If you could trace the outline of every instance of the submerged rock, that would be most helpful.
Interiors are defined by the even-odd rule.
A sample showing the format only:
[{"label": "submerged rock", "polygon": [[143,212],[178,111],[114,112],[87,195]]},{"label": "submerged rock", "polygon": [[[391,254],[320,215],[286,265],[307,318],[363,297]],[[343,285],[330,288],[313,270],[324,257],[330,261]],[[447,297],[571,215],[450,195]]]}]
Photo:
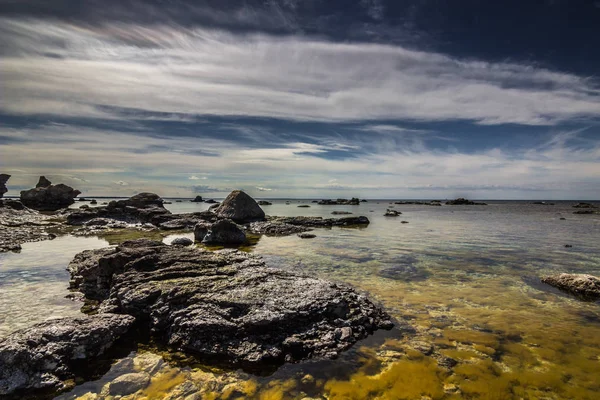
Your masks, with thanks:
[{"label": "submerged rock", "polygon": [[85,370],[88,364],[107,351],[119,337],[125,334],[134,324],[135,318],[128,315],[102,314],[96,316],[77,318],[64,318],[47,321],[26,329],[15,332],[0,342],[0,397],[22,398],[37,393],[62,391],[74,384],[68,381],[80,376],[81,370]]},{"label": "submerged rock", "polygon": [[219,218],[226,219],[230,219],[238,223],[245,223],[254,221],[265,220],[265,213],[256,202],[254,199],[241,190],[235,190],[228,195],[226,199],[222,202],[216,210],[216,213]]},{"label": "submerged rock", "polygon": [[306,227],[326,227],[339,226],[344,227],[369,225],[370,223],[368,218],[364,216],[336,218],[308,217],[301,216],[296,217],[272,217],[267,220],[273,224],[278,223]]},{"label": "submerged rock", "polygon": [[574,295],[579,298],[585,300],[593,300],[600,299],[600,278],[591,275],[583,274],[572,274],[562,273],[560,274],[552,275],[544,277],[540,280],[543,282],[559,289]]},{"label": "submerged rock", "polygon": [[307,233],[302,233],[298,235],[301,239],[309,239],[316,238],[316,236],[315,234]]},{"label": "submerged rock", "polygon": [[40,211],[54,211],[67,207],[75,202],[74,198],[80,194],[81,192],[63,184],[52,185],[43,175],[35,188],[27,190],[21,191],[20,195],[20,199],[23,204],[28,207]]},{"label": "submerged rock", "polygon": [[229,219],[224,219],[212,224],[202,241],[203,243],[212,244],[230,244],[235,245],[244,243],[246,240],[246,236],[239,226]]},{"label": "submerged rock", "polygon": [[4,197],[3,196],[7,191],[6,182],[10,179],[11,175],[5,174],[0,174],[0,198]]},{"label": "submerged rock", "polygon": [[119,247],[82,252],[76,256],[69,268],[75,285],[89,298],[95,298],[99,292],[106,295],[100,311],[130,314],[146,325],[157,337],[176,349],[218,360],[231,365],[274,365],[313,358],[332,358],[379,328],[389,329],[393,325],[388,315],[379,307],[347,285],[329,282],[314,277],[268,267],[260,257],[235,250],[212,252],[200,249],[167,246],[159,242],[140,240],[123,243]]}]

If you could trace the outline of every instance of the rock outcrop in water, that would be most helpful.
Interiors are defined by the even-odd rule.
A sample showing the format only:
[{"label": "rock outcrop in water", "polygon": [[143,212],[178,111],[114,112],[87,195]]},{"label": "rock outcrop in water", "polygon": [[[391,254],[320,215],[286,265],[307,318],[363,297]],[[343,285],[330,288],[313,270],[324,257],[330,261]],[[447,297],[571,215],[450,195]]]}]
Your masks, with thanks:
[{"label": "rock outcrop in water", "polygon": [[[246,240],[246,235],[239,226],[229,219],[225,219],[217,222],[210,226],[205,236],[203,237],[202,242],[208,244],[213,244],[236,245],[243,244]],[[197,232],[196,228],[194,232]]]},{"label": "rock outcrop in water", "polygon": [[450,200],[445,203],[447,205],[487,205],[486,203],[480,202],[476,202],[468,200],[464,198],[458,198],[454,200]]},{"label": "rock outcrop in water", "polygon": [[10,179],[11,175],[5,174],[0,174],[0,198],[2,198],[4,194],[8,191],[6,185],[7,181]]},{"label": "rock outcrop in water", "polygon": [[230,219],[237,223],[244,223],[263,220],[265,219],[265,213],[256,202],[254,199],[241,190],[236,190],[231,192],[215,211],[219,219]]},{"label": "rock outcrop in water", "polygon": [[334,283],[308,276],[268,267],[258,256],[234,250],[211,252],[199,249],[171,246],[147,240],[139,240],[124,243],[116,248],[86,251],[77,255],[69,266],[73,288],[78,288],[87,298],[102,300],[100,311],[133,315],[155,334],[173,348],[223,362],[229,365],[266,366],[320,357],[331,358],[380,328],[389,329],[393,325],[388,315],[364,296],[347,285]]},{"label": "rock outcrop in water", "polygon": [[172,214],[163,205],[163,201],[158,195],[151,193],[141,193],[124,200],[112,201],[107,205],[74,212],[67,216],[67,223],[71,225],[82,225],[93,219],[100,218],[108,218],[130,223],[152,223],[156,225],[162,222],[166,222],[172,220],[169,217],[161,219],[161,218]]},{"label": "rock outcrop in water", "polygon": [[572,274],[562,273],[560,274],[552,275],[544,277],[540,280],[545,283],[564,291],[584,300],[595,300],[600,299],[600,279],[594,276],[585,274]]},{"label": "rock outcrop in water", "polygon": [[335,199],[337,200],[326,199],[319,201],[318,202],[319,205],[359,205],[361,201],[357,198],[353,198],[349,200],[347,199]]},{"label": "rock outcrop in water", "polygon": [[134,324],[135,318],[128,315],[101,314],[89,317],[56,319],[47,321],[26,329],[15,332],[4,339],[0,340],[0,397],[19,399],[42,393],[48,394],[66,389],[74,385],[73,379],[80,376],[82,370],[87,370],[88,364],[107,351],[117,339],[126,333]]},{"label": "rock outcrop in water", "polygon": [[63,184],[52,185],[46,178],[42,176],[35,188],[27,190],[21,191],[20,196],[21,202],[27,207],[40,211],[54,211],[65,208],[74,203],[74,198],[80,194],[81,192]]},{"label": "rock outcrop in water", "polygon": [[199,196],[199,195],[195,197],[195,198],[189,201],[193,202],[202,202],[204,201],[202,197],[203,196]]}]

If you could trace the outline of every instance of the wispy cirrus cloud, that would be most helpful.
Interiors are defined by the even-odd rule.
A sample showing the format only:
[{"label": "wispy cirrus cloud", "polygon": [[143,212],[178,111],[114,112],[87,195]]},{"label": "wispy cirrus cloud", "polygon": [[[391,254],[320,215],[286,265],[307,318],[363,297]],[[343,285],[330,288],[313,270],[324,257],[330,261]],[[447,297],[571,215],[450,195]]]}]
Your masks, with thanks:
[{"label": "wispy cirrus cloud", "polygon": [[123,119],[118,108],[173,115],[183,118],[202,115],[269,117],[305,121],[346,121],[400,119],[420,121],[469,120],[484,125],[507,124],[552,125],[563,121],[600,118],[599,88],[593,79],[525,65],[463,60],[436,53],[411,50],[402,47],[369,43],[343,44],[306,37],[283,37],[260,34],[242,35],[224,31],[163,25],[154,26],[108,23],[100,27],[78,26],[62,22],[0,19],[0,30],[4,44],[3,56],[0,62],[1,84],[0,112],[15,115],[49,115],[106,119]]}]

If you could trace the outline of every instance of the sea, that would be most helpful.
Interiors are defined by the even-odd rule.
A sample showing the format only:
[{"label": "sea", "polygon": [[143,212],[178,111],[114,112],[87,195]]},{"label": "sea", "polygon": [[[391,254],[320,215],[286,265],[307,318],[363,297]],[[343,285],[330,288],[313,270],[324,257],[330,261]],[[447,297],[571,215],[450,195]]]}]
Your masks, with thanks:
[{"label": "sea", "polygon": [[[372,200],[355,205],[318,205],[311,200],[280,199],[263,208],[268,215],[337,217],[332,211],[344,211],[369,217],[370,225],[358,228],[318,228],[314,239],[260,236],[241,249],[262,255],[270,266],[302,272],[334,281],[347,282],[383,305],[400,326],[411,326],[410,330],[379,331],[334,360],[315,360],[298,364],[288,364],[264,374],[224,369],[176,355],[152,345],[143,345],[116,361],[106,373],[94,381],[80,382],[73,390],[59,395],[59,399],[111,399],[110,383],[122,374],[145,371],[151,375],[149,383],[121,399],[443,399],[600,399],[600,303],[582,301],[543,284],[539,279],[544,275],[564,272],[600,275],[600,215],[574,215],[576,201],[556,201],[551,205],[520,201],[482,200],[489,205],[463,206],[394,205],[396,200]],[[66,298],[69,276],[65,267],[79,251],[115,245],[124,237],[79,237],[64,235],[50,241],[23,244],[21,253],[0,253],[0,337],[47,319],[80,315],[81,303]],[[210,204],[191,202],[187,199],[169,199],[166,207],[174,213],[204,211]],[[189,232],[161,237],[167,243],[177,236],[194,237]],[[402,212],[398,217],[384,217],[387,208]],[[111,199],[98,198],[98,205]]]}]

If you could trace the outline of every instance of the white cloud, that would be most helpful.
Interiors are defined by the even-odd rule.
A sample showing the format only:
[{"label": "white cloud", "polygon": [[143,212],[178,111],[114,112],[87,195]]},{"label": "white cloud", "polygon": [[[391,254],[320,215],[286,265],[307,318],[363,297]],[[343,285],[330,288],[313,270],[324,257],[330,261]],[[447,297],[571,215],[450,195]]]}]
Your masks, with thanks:
[{"label": "white cloud", "polygon": [[200,177],[193,175],[188,178],[190,180],[205,180],[208,178],[205,176]]},{"label": "white cloud", "polygon": [[600,116],[599,89],[592,79],[524,65],[461,60],[435,53],[409,50],[399,46],[358,43],[335,43],[307,37],[280,37],[258,34],[248,35],[201,29],[186,29],[179,26],[143,26],[123,24],[107,24],[100,27],[73,26],[66,23],[0,19],[0,31],[6,51],[0,62],[0,111],[17,115],[43,114],[76,117],[107,118],[130,118],[104,106],[137,109],[144,112],[166,113],[162,118],[186,119],[201,115],[233,115],[282,118],[298,120],[347,121],[391,119],[430,120],[470,119],[482,124],[513,123],[535,125],[555,124],[560,121]]},{"label": "white cloud", "polygon": [[263,192],[268,192],[273,190],[273,189],[262,187],[256,187],[257,190]]},{"label": "white cloud", "polygon": [[[409,146],[390,146],[386,135],[361,135],[351,143],[356,147],[376,150],[356,154],[352,157],[329,159],[321,156],[329,145],[310,144],[298,142],[276,148],[249,148],[227,141],[204,138],[200,141],[191,141],[187,138],[143,136],[126,133],[54,124],[36,128],[10,129],[0,127],[0,136],[21,139],[3,144],[2,162],[21,172],[12,174],[10,185],[29,187],[36,184],[38,175],[57,176],[75,176],[88,182],[82,187],[75,181],[72,186],[85,190],[85,194],[108,195],[147,191],[167,196],[177,193],[184,195],[209,192],[224,193],[233,187],[258,188],[277,188],[276,194],[286,197],[334,196],[383,197],[455,197],[461,195],[472,197],[587,198],[600,198],[600,141],[585,142],[584,131],[557,132],[540,145],[519,151],[500,148],[466,153],[450,150],[443,151]],[[211,185],[195,185],[198,181],[189,179],[190,171],[202,171],[210,176]],[[219,155],[217,157],[185,153],[196,148]],[[150,154],[140,151],[149,147],[160,149]],[[131,183],[126,187],[115,185],[121,179]],[[344,148],[345,143],[341,138],[337,147]]]},{"label": "white cloud", "polygon": [[122,186],[127,186],[130,184],[124,181],[121,180],[119,181],[113,182],[117,185]]}]

